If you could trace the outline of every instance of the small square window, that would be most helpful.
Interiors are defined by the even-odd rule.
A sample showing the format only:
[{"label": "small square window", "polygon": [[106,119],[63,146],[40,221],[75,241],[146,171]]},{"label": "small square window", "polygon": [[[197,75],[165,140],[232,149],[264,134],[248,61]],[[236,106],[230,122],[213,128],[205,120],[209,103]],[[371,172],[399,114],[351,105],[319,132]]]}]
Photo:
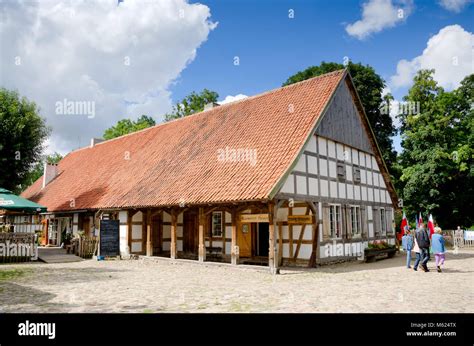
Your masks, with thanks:
[{"label": "small square window", "polygon": [[353,173],[354,171],[353,176],[354,182],[359,183],[360,183],[361,179],[361,173],[360,168],[358,168],[354,167]]},{"label": "small square window", "polygon": [[337,166],[337,175],[339,179],[345,179],[345,165],[342,163],[338,163]]}]

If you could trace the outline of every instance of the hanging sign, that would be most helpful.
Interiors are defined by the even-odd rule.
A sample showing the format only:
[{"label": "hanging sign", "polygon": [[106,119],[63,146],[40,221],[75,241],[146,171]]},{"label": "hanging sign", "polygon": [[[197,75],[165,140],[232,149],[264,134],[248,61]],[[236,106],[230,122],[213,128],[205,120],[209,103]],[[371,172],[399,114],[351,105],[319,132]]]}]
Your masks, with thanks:
[{"label": "hanging sign", "polygon": [[269,222],[269,218],[268,214],[241,214],[240,219],[241,222],[249,222],[247,223],[256,222]]},{"label": "hanging sign", "polygon": [[311,215],[288,215],[288,224],[312,224],[313,222],[313,216]]}]

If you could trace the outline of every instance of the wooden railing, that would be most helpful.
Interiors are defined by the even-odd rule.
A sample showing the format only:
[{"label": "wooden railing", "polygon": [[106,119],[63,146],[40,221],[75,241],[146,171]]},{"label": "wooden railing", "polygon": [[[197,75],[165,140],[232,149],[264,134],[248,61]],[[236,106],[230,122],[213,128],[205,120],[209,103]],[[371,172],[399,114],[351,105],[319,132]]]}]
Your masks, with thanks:
[{"label": "wooden railing", "polygon": [[82,235],[71,241],[74,247],[74,253],[78,256],[87,259],[92,258],[97,251],[98,242],[98,238],[96,237],[90,237]]}]

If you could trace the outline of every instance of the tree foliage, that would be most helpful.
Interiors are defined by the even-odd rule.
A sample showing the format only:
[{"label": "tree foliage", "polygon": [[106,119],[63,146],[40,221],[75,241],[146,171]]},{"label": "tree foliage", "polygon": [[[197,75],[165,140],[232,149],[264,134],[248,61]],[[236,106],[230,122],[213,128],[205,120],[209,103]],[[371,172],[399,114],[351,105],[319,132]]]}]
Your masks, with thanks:
[{"label": "tree foliage", "polygon": [[209,103],[216,103],[219,96],[217,92],[212,91],[205,89],[199,93],[193,92],[175,105],[171,113],[165,115],[165,121],[169,121],[187,116],[204,110],[205,105]]},{"label": "tree foliage", "polygon": [[137,131],[156,125],[155,119],[145,115],[143,115],[135,121],[128,119],[123,119],[117,122],[117,124],[105,130],[104,135],[103,133],[103,138],[107,140],[114,138]]},{"label": "tree foliage", "polygon": [[443,90],[433,78],[434,70],[420,70],[414,78],[414,83],[403,100],[411,102],[419,102],[420,114],[400,114],[402,125],[401,131],[403,152],[400,157],[400,161],[403,171],[401,178],[402,188],[401,192],[404,202],[404,208],[410,214],[414,215],[420,211],[425,214],[432,213],[442,227],[454,228],[458,225],[465,226],[471,226],[474,222],[473,204],[474,196],[474,75],[470,75],[463,80],[459,88],[450,92]]},{"label": "tree foliage", "polygon": [[18,92],[0,88],[0,187],[19,192],[21,185],[26,179],[34,164],[40,159],[43,148],[43,143],[49,134],[50,130],[46,125],[45,121],[39,114],[39,109],[34,102],[30,102],[24,97],[20,97]]},{"label": "tree foliage", "polygon": [[[384,101],[382,97],[382,92],[385,86],[385,82],[375,71],[372,67],[358,63],[349,62],[347,66],[372,128],[386,164],[391,174],[397,176],[394,166],[396,161],[396,153],[393,148],[392,137],[397,133],[389,113],[380,111]],[[288,85],[327,73],[346,68],[342,64],[331,62],[323,62],[318,66],[312,66],[289,77],[283,85]]]}]

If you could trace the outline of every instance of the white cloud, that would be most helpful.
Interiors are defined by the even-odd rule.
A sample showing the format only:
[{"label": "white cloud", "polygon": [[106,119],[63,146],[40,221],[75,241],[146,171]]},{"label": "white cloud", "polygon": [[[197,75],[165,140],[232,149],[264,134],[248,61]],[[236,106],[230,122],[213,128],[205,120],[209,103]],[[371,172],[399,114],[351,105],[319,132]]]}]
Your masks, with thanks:
[{"label": "white cloud", "polygon": [[226,96],[224,100],[222,101],[217,102],[221,105],[235,101],[243,99],[248,97],[248,96],[243,94],[239,94],[234,96],[230,95]]},{"label": "white cloud", "polygon": [[439,3],[442,7],[449,11],[457,13],[461,12],[468,4],[472,3],[472,0],[440,0]]},{"label": "white cloud", "polygon": [[[125,117],[135,118],[142,114],[158,117],[171,109],[169,86],[195,57],[197,50],[217,24],[210,21],[210,8],[200,4],[188,4],[186,0],[161,1],[139,0],[126,0],[118,4],[117,0],[89,1],[45,1],[37,2],[28,0],[19,2],[2,1],[0,31],[1,50],[0,81],[2,86],[13,89],[37,103],[53,129],[49,151],[65,152],[88,143],[90,138],[101,136],[105,129]],[[72,101],[84,101],[95,102],[95,118],[89,118],[85,115],[55,115],[55,103],[65,99]],[[20,65],[14,63],[21,59]]]},{"label": "white cloud", "polygon": [[434,78],[440,85],[449,90],[457,87],[462,79],[468,75],[474,73],[472,44],[474,43],[474,35],[458,25],[445,26],[439,33],[430,38],[425,49],[421,55],[411,60],[400,60],[397,65],[397,73],[390,80],[390,85],[394,88],[405,87],[411,85],[416,72],[421,69],[435,69],[435,73]]},{"label": "white cloud", "polygon": [[355,37],[361,40],[367,38],[370,34],[379,32],[386,28],[390,28],[401,22],[405,21],[407,17],[411,14],[413,8],[413,4],[411,0],[398,1],[395,5],[391,0],[369,0],[362,5],[362,19],[346,26],[346,32],[350,35]]}]

